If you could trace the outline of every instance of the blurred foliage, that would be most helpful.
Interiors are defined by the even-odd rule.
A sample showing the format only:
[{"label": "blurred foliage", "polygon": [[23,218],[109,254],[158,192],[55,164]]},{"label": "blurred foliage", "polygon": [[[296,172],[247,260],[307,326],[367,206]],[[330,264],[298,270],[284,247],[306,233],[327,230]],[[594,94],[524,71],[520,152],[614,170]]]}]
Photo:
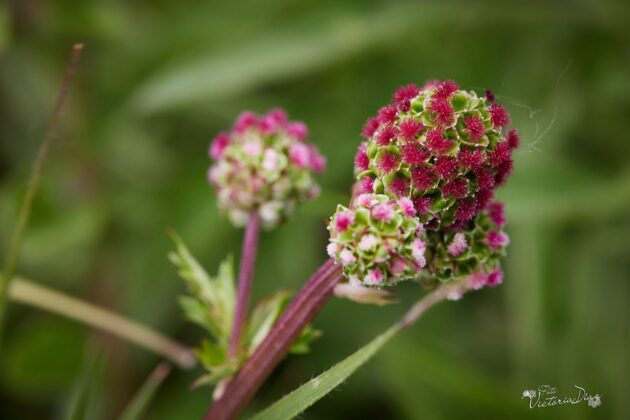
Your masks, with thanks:
[{"label": "blurred foliage", "polygon": [[[466,88],[492,88],[509,110],[524,139],[513,178],[499,195],[507,202],[511,242],[505,286],[435,308],[416,326],[395,339],[337,392],[319,402],[303,416],[308,419],[421,418],[528,418],[532,416],[557,419],[626,418],[630,408],[630,360],[626,354],[630,340],[630,219],[630,145],[625,125],[630,114],[630,4],[623,0],[502,1],[478,0],[389,1],[271,0],[150,2],[14,0],[0,3],[0,249],[6,247],[21,193],[73,41],[86,42],[86,49],[36,203],[19,270],[23,275],[117,310],[194,345],[199,342],[200,330],[186,324],[175,301],[184,288],[165,256],[171,247],[164,227],[173,226],[205,267],[214,272],[225,255],[239,251],[242,232],[231,228],[218,212],[206,178],[208,141],[244,108],[261,112],[278,105],[310,124],[311,138],[328,157],[329,169],[322,177],[323,196],[305,206],[282,228],[262,236],[254,294],[258,298],[280,288],[297,289],[325,257],[325,217],[349,197],[353,158],[363,121],[387,101],[397,85],[435,78],[453,78]],[[59,418],[82,366],[86,328],[13,304],[4,343],[0,376],[0,418]],[[383,332],[419,294],[416,286],[400,287],[401,304],[378,308],[334,300],[314,323],[324,334],[307,357],[288,358],[274,374],[249,412],[254,413]],[[157,361],[156,357],[112,339],[105,340],[102,418],[114,418]],[[153,419],[200,418],[211,398],[209,389],[188,390],[197,372],[175,372],[166,382],[148,416]],[[520,392],[546,383],[568,391],[574,383],[603,396],[601,408],[578,406],[528,411]]]}]

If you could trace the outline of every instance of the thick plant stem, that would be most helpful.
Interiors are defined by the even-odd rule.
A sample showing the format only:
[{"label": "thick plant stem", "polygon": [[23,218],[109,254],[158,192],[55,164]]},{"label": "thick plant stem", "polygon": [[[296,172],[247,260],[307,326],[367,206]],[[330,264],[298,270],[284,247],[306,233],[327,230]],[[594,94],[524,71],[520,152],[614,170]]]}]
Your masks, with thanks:
[{"label": "thick plant stem", "polygon": [[223,420],[236,418],[242,410],[246,407],[266,378],[286,354],[303,329],[319,312],[327,300],[332,297],[334,288],[343,278],[340,266],[334,264],[333,260],[328,260],[315,273],[298,293],[281,316],[265,339],[241,368],[233,379],[227,385],[222,397],[212,405],[205,418],[209,420]]},{"label": "thick plant stem", "polygon": [[38,188],[45,160],[54,137],[57,123],[62,110],[83,49],[83,44],[74,44],[70,60],[67,66],[62,84],[57,97],[33,166],[31,174],[14,229],[11,241],[5,259],[4,267],[0,276],[0,335],[1,337],[6,309],[7,296],[10,284],[13,277],[18,260],[23,238],[30,216],[33,201]]},{"label": "thick plant stem", "polygon": [[245,232],[243,243],[239,274],[237,298],[232,330],[229,345],[229,356],[234,358],[238,353],[241,341],[247,318],[248,307],[254,275],[254,271],[260,232],[260,219],[257,211],[252,211],[249,215],[248,223]]},{"label": "thick plant stem", "polygon": [[21,278],[16,278],[11,282],[9,296],[13,301],[36,307],[54,313],[58,314],[117,336],[167,358],[183,369],[192,369],[196,364],[196,358],[190,349],[161,334],[135,322],[109,311]]}]

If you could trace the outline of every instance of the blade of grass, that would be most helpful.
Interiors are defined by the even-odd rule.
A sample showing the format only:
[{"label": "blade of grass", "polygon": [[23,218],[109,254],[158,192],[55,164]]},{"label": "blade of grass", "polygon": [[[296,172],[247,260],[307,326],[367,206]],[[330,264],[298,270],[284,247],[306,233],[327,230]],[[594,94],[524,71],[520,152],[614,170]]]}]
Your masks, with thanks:
[{"label": "blade of grass", "polygon": [[0,341],[1,339],[9,287],[17,265],[21,248],[23,236],[29,221],[33,201],[39,185],[42,171],[50,146],[55,136],[56,127],[63,108],[83,50],[84,44],[74,44],[68,65],[57,97],[35,160],[22,204],[19,213],[18,218],[8,250],[0,279]]},{"label": "blade of grass", "polygon": [[21,278],[15,278],[12,282],[9,294],[12,300],[52,312],[102,330],[122,338],[143,347],[148,350],[161,355],[176,363],[180,368],[189,369],[196,365],[196,359],[191,350],[167,337],[138,323],[111,312],[75,298],[71,297]]},{"label": "blade of grass", "polygon": [[448,293],[448,287],[442,287],[427,295],[411,308],[404,317],[385,332],[357,351],[325,372],[288,394],[263,411],[254,416],[252,420],[280,420],[294,418],[333,390],[352,375],[359,368],[363,365],[398,333],[403,329],[414,324],[427,310],[435,304],[444,300]]},{"label": "blade of grass", "polygon": [[118,420],[136,420],[140,419],[153,399],[160,386],[170,373],[171,367],[166,363],[160,363],[155,368],[126,407]]}]

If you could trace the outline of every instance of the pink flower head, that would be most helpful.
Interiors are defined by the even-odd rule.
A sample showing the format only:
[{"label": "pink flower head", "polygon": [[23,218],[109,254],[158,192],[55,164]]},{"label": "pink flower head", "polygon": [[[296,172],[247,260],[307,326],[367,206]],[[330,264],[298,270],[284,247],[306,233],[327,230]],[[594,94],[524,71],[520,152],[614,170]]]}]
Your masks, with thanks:
[{"label": "pink flower head", "polygon": [[391,181],[389,185],[389,189],[395,196],[399,197],[408,194],[409,190],[409,182],[406,178],[396,177]]},{"label": "pink flower head", "polygon": [[338,244],[334,242],[330,242],[327,246],[327,255],[328,253],[329,257],[334,258],[341,249],[341,246]]},{"label": "pink flower head", "polygon": [[488,214],[491,221],[495,226],[499,228],[503,228],[506,223],[506,219],[504,211],[504,204],[500,202],[491,202],[488,207]]},{"label": "pink flower head", "polygon": [[475,175],[477,179],[477,182],[479,189],[492,190],[495,185],[494,177],[492,173],[487,169],[483,169],[475,171]]},{"label": "pink flower head", "polygon": [[457,221],[465,222],[470,220],[474,217],[476,208],[474,203],[469,200],[458,200],[458,203],[456,211],[456,215],[455,217]]},{"label": "pink flower head", "polygon": [[484,153],[480,150],[465,150],[461,149],[458,154],[458,159],[460,164],[464,166],[468,170],[475,170],[480,168],[484,164],[485,158]]},{"label": "pink flower head", "polygon": [[414,207],[418,215],[424,215],[428,213],[431,208],[432,204],[432,200],[428,197],[416,197],[413,199]]},{"label": "pink flower head", "polygon": [[502,141],[496,145],[496,147],[489,157],[489,162],[493,167],[497,167],[511,159],[511,150],[507,141]]},{"label": "pink flower head", "polygon": [[421,146],[417,143],[410,142],[406,144],[401,147],[402,151],[402,160],[406,163],[412,165],[420,165],[424,163],[429,157],[427,153],[423,150]]},{"label": "pink flower head", "polygon": [[471,140],[475,142],[482,138],[484,134],[485,127],[482,121],[477,117],[470,117],[465,120],[466,129],[465,130],[468,134]]},{"label": "pink flower head", "polygon": [[429,104],[429,109],[434,115],[435,120],[438,124],[447,126],[452,124],[455,112],[453,106],[447,100],[443,99],[435,99]]},{"label": "pink flower head", "polygon": [[429,131],[426,135],[425,144],[426,148],[432,152],[437,155],[441,155],[447,152],[451,148],[453,144],[450,140],[443,138],[443,134],[441,130],[435,129]]},{"label": "pink flower head", "polygon": [[380,109],[377,114],[378,121],[382,124],[389,124],[393,122],[396,118],[398,113],[398,108],[394,105],[390,104]]},{"label": "pink flower head", "polygon": [[217,160],[221,158],[224,152],[230,141],[230,136],[226,133],[222,132],[212,141],[209,153],[211,158],[214,160]]},{"label": "pink flower head", "polygon": [[504,127],[510,123],[509,115],[505,108],[500,105],[494,103],[489,106],[488,110],[490,113],[492,124],[496,127]]},{"label": "pink flower head", "polygon": [[335,219],[335,227],[338,232],[343,232],[347,231],[350,225],[354,222],[355,214],[352,210],[348,210],[343,212],[338,213]]},{"label": "pink flower head", "polygon": [[406,260],[400,257],[397,256],[393,258],[390,269],[389,270],[392,275],[397,276],[402,276],[405,272],[407,269],[407,264]]},{"label": "pink flower head", "polygon": [[433,168],[435,172],[440,178],[444,180],[448,180],[452,179],[456,177],[458,173],[458,164],[457,160],[451,157],[440,157],[436,162]]},{"label": "pink flower head", "polygon": [[508,133],[506,137],[506,140],[510,148],[511,149],[515,149],[519,147],[520,145],[520,138],[516,130],[517,129],[513,129],[508,132]]},{"label": "pink flower head", "polygon": [[351,251],[347,249],[343,249],[339,254],[340,261],[345,265],[352,264],[356,263],[356,258]]},{"label": "pink flower head", "polygon": [[409,141],[415,139],[420,132],[421,132],[423,128],[423,124],[420,122],[410,118],[408,118],[401,122],[399,126],[400,130],[400,135],[405,139]]},{"label": "pink flower head", "polygon": [[426,264],[424,253],[425,255],[426,245],[424,241],[416,237],[413,242],[411,247],[413,259],[422,267]]},{"label": "pink flower head", "polygon": [[493,199],[494,195],[493,191],[489,189],[482,189],[478,191],[475,201],[475,207],[476,211],[480,211],[486,208],[487,204]]},{"label": "pink flower head", "polygon": [[298,140],[303,140],[307,137],[308,133],[308,128],[303,122],[298,121],[287,124],[286,129],[287,134],[292,137]]},{"label": "pink flower head", "polygon": [[457,83],[451,80],[444,80],[446,81],[439,82],[436,87],[435,91],[432,96],[435,99],[445,100],[450,98],[453,94],[459,90]]},{"label": "pink flower head", "polygon": [[372,217],[377,220],[385,222],[389,222],[394,216],[394,210],[391,203],[387,201],[374,206],[371,211]]},{"label": "pink flower head", "polygon": [[310,166],[311,160],[311,152],[310,147],[303,143],[296,143],[290,146],[289,153],[289,157],[292,163],[299,168],[306,168]]},{"label": "pink flower head", "polygon": [[452,241],[449,245],[447,249],[452,256],[456,257],[460,255],[468,248],[468,244],[465,238],[465,235],[461,232],[457,232]]},{"label": "pink flower head", "polygon": [[325,170],[326,166],[326,158],[320,154],[318,150],[315,146],[311,145],[309,148],[309,160],[310,166],[315,173],[321,173]]},{"label": "pink flower head", "polygon": [[378,285],[383,279],[383,274],[381,270],[377,268],[373,270],[369,270],[367,274],[364,279],[364,282],[369,285]]},{"label": "pink flower head", "polygon": [[371,234],[366,234],[361,237],[361,239],[357,246],[359,250],[364,251],[369,251],[373,249],[377,246],[379,241],[377,237]]},{"label": "pink flower head", "polygon": [[361,143],[359,147],[355,156],[355,169],[359,172],[365,171],[365,170],[369,169],[369,159],[366,152],[366,143]]},{"label": "pink flower head", "polygon": [[358,196],[355,200],[355,202],[356,206],[360,207],[371,208],[373,199],[371,194],[370,193],[366,193]]},{"label": "pink flower head", "polygon": [[360,184],[362,189],[362,193],[371,193],[373,192],[373,188],[374,180],[370,177],[369,176],[362,179],[361,178]]},{"label": "pink flower head", "polygon": [[399,157],[389,152],[383,152],[380,156],[377,162],[377,166],[380,171],[385,174],[390,173],[396,170],[398,166],[400,161]]},{"label": "pink flower head", "polygon": [[376,118],[369,118],[364,125],[361,133],[363,137],[368,138],[368,139],[372,137],[379,127],[380,124],[378,119]]},{"label": "pink flower head", "polygon": [[257,125],[259,120],[258,116],[252,112],[248,111],[245,111],[238,116],[236,121],[234,125],[234,132],[241,134],[248,129]]},{"label": "pink flower head", "polygon": [[420,93],[420,89],[416,85],[412,83],[401,87],[397,89],[393,96],[393,100],[398,104],[400,104],[406,101],[410,101],[416,97]]},{"label": "pink flower head", "polygon": [[505,246],[509,244],[509,237],[504,232],[492,231],[488,231],[485,242],[494,252]]},{"label": "pink flower head", "polygon": [[406,197],[402,197],[398,199],[397,203],[399,206],[407,216],[412,217],[416,215],[416,210],[413,203],[409,198]]},{"label": "pink flower head", "polygon": [[507,180],[513,169],[513,162],[511,158],[510,159],[501,163],[497,168],[497,172],[494,179],[495,185],[499,186],[503,185]]},{"label": "pink flower head", "polygon": [[487,284],[487,280],[488,276],[480,270],[469,275],[467,278],[468,287],[474,290],[478,290],[482,288]]},{"label": "pink flower head", "polygon": [[501,284],[502,284],[504,275],[502,270],[499,268],[494,268],[488,275],[486,284],[491,287],[495,287]]},{"label": "pink flower head", "polygon": [[415,188],[419,190],[425,190],[433,186],[436,180],[436,176],[432,169],[427,167],[420,166],[413,169],[411,173],[413,183]]},{"label": "pink flower head", "polygon": [[398,133],[398,129],[392,125],[385,125],[376,135],[376,141],[379,146],[387,146],[393,139],[397,137]]},{"label": "pink flower head", "polygon": [[467,195],[468,189],[468,181],[464,178],[459,178],[449,182],[445,184],[442,190],[443,195],[447,197],[459,198],[463,198]]}]

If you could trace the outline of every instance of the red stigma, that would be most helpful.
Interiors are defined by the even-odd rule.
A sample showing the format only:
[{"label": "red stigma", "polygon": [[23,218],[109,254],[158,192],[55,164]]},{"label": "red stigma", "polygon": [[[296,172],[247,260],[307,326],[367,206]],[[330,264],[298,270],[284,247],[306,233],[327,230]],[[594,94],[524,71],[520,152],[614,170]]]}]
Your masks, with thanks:
[{"label": "red stigma", "polygon": [[360,171],[368,170],[369,166],[369,159],[366,152],[366,145],[362,143],[359,147],[355,156],[355,168]]},{"label": "red stigma", "polygon": [[508,133],[506,137],[506,140],[508,144],[511,149],[517,149],[520,145],[520,138],[516,130],[517,129],[513,129],[508,132]]},{"label": "red stigma", "polygon": [[459,90],[459,86],[454,81],[450,80],[446,80],[439,83],[436,88],[435,92],[432,96],[433,98],[438,99],[445,100],[451,97],[455,92]]},{"label": "red stigma", "polygon": [[466,129],[465,130],[468,134],[471,141],[475,142],[482,138],[484,134],[485,127],[482,121],[477,117],[470,117],[465,120]]},{"label": "red stigma", "polygon": [[389,124],[395,121],[397,116],[398,112],[396,105],[391,104],[381,108],[378,112],[377,117],[381,124]]},{"label": "red stigma", "polygon": [[407,140],[411,140],[416,138],[418,134],[422,131],[423,127],[422,123],[409,118],[403,121],[399,125],[400,133],[403,138]]},{"label": "red stigma", "polygon": [[421,190],[425,190],[433,186],[435,182],[436,177],[434,173],[431,168],[421,166],[415,168],[411,171],[412,181],[416,189]]},{"label": "red stigma", "polygon": [[474,170],[479,168],[483,165],[485,158],[484,153],[480,150],[465,150],[461,149],[458,154],[458,159],[461,165],[465,167],[468,170]]},{"label": "red stigma", "polygon": [[402,146],[402,160],[406,163],[412,165],[420,165],[424,163],[428,158],[428,154],[423,150],[419,144],[415,143],[409,143]]},{"label": "red stigma", "polygon": [[434,170],[438,175],[441,179],[448,180],[452,179],[456,177],[458,173],[458,164],[457,160],[451,157],[440,157],[437,161],[433,167]]},{"label": "red stigma", "polygon": [[416,97],[420,93],[420,89],[416,85],[412,83],[401,87],[396,90],[393,96],[393,100],[397,103],[400,104],[406,101],[410,101]]},{"label": "red stigma", "polygon": [[450,140],[442,138],[442,132],[437,129],[433,129],[426,134],[425,144],[426,148],[430,150],[433,154],[440,155],[445,153],[452,147],[452,143]]},{"label": "red stigma", "polygon": [[458,178],[448,183],[443,187],[442,191],[445,196],[456,198],[460,199],[465,197],[468,191],[468,184],[465,178]]},{"label": "red stigma", "polygon": [[369,118],[364,125],[362,130],[361,135],[366,138],[371,138],[377,130],[379,126],[380,123],[379,123],[378,119],[373,117],[374,118]]},{"label": "red stigma", "polygon": [[389,152],[383,152],[378,159],[377,166],[379,170],[385,174],[390,173],[396,170],[400,161],[399,157]]},{"label": "red stigma", "polygon": [[494,103],[488,107],[488,111],[490,112],[492,124],[496,127],[501,128],[509,124],[510,120],[509,115],[505,108],[500,105]]},{"label": "red stigma", "polygon": [[376,143],[380,146],[387,146],[391,141],[393,139],[398,135],[398,128],[393,125],[387,125],[378,132],[376,136]]},{"label": "red stigma", "polygon": [[399,196],[407,196],[409,189],[409,181],[406,179],[398,177],[391,181],[389,185],[389,189],[394,195]]},{"label": "red stigma", "polygon": [[434,115],[434,119],[438,124],[448,126],[453,122],[454,113],[455,113],[453,106],[445,99],[434,99],[430,104],[428,108]]}]

